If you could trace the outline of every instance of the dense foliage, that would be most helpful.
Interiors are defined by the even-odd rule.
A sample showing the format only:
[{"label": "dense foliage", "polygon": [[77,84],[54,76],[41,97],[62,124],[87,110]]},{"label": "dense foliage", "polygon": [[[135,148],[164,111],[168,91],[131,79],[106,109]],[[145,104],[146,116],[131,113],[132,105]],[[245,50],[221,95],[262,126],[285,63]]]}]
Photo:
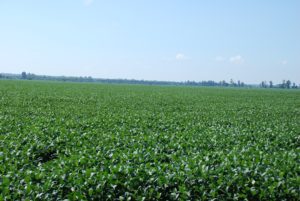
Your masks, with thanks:
[{"label": "dense foliage", "polygon": [[289,80],[283,80],[283,82],[279,84],[275,84],[271,81],[267,82],[268,81],[263,81],[259,84],[246,84],[239,80],[236,83],[232,78],[228,83],[224,80],[218,82],[213,80],[201,81],[186,81],[182,82],[170,81],[146,80],[124,79],[112,79],[98,78],[94,78],[90,76],[86,77],[59,76],[40,75],[36,75],[31,73],[22,72],[21,74],[10,74],[0,73],[0,79],[19,80],[38,80],[51,81],[74,82],[100,83],[111,84],[133,84],[148,85],[171,86],[205,86],[232,87],[259,88],[257,87],[264,88],[270,88],[299,89],[300,85],[298,86],[294,81],[293,83]]},{"label": "dense foliage", "polygon": [[0,81],[0,200],[56,200],[60,199],[79,200],[201,200],[222,199],[243,200],[299,200],[300,172],[300,92],[296,90],[237,89],[186,87],[170,87],[127,85],[116,85],[22,81]]}]

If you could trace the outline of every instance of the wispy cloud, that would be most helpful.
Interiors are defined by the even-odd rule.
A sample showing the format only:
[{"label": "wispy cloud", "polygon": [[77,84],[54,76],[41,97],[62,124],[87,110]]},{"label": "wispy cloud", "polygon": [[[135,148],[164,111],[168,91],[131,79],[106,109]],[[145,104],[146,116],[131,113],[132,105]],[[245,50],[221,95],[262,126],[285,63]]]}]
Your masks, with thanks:
[{"label": "wispy cloud", "polygon": [[233,64],[243,64],[245,60],[244,59],[242,56],[238,55],[234,56],[229,58],[229,62]]},{"label": "wispy cloud", "polygon": [[175,60],[185,60],[188,58],[183,54],[181,53],[177,53],[175,58],[177,59]]},{"label": "wispy cloud", "polygon": [[86,6],[90,6],[94,1],[95,0],[83,0],[84,5]]},{"label": "wispy cloud", "polygon": [[287,65],[288,63],[288,61],[286,60],[284,60],[282,61],[281,62],[282,65]]}]

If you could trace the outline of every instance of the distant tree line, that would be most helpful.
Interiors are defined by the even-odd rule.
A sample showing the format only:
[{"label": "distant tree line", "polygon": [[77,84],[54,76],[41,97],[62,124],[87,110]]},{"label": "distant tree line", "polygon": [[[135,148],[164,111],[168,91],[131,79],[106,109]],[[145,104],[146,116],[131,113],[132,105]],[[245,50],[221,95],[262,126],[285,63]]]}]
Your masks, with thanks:
[{"label": "distant tree line", "polygon": [[232,78],[228,83],[224,80],[218,82],[210,80],[206,81],[187,81],[183,82],[167,81],[142,80],[128,79],[112,79],[94,78],[90,76],[81,77],[67,76],[56,76],[38,75],[31,73],[22,72],[21,74],[12,74],[0,73],[0,79],[11,79],[34,80],[41,80],[58,81],[81,82],[109,83],[122,84],[133,84],[156,85],[171,85],[194,86],[204,86],[227,87],[246,87],[251,88],[255,87],[266,88],[274,88],[293,89],[300,88],[300,86],[293,82],[293,83],[289,80],[283,80],[282,83],[275,84],[271,81],[262,81],[259,85],[251,84],[246,84],[239,80],[236,83]]},{"label": "distant tree line", "polygon": [[288,89],[292,88],[295,89],[299,87],[294,81],[293,83],[289,80],[283,80],[282,83],[275,85],[274,85],[272,81],[266,82],[268,81],[263,81],[260,83],[260,87],[263,88],[281,88]]}]

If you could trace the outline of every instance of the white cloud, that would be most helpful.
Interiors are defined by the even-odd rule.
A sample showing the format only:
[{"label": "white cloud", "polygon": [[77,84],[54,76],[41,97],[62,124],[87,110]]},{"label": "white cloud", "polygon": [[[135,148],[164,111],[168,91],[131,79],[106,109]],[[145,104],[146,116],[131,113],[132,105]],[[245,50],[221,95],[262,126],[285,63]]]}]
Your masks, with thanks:
[{"label": "white cloud", "polygon": [[285,65],[289,62],[285,60],[281,61],[282,66],[283,65]]},{"label": "white cloud", "polygon": [[225,60],[225,58],[221,56],[217,56],[215,59],[217,62],[221,62]]},{"label": "white cloud", "polygon": [[95,0],[83,0],[84,5],[86,6],[90,6],[94,1]]},{"label": "white cloud", "polygon": [[185,60],[188,58],[183,54],[181,53],[177,53],[176,56],[176,60]]},{"label": "white cloud", "polygon": [[238,55],[234,56],[229,58],[230,63],[237,64],[243,64],[244,62],[244,60],[242,56]]}]

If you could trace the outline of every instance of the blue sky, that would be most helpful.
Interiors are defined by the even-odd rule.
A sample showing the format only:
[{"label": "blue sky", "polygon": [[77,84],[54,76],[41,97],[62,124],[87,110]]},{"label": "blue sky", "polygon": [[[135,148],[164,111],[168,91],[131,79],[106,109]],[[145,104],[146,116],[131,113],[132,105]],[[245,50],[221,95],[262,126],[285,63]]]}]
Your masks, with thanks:
[{"label": "blue sky", "polygon": [[193,80],[197,81],[204,80],[241,80],[248,83],[257,83],[263,80],[279,82],[287,78],[300,84],[300,0],[249,1],[237,0],[129,0],[22,0],[0,0],[0,72],[20,73],[24,71],[37,74],[58,75],[89,76],[107,78],[120,78],[154,80],[171,80],[178,81]]}]

